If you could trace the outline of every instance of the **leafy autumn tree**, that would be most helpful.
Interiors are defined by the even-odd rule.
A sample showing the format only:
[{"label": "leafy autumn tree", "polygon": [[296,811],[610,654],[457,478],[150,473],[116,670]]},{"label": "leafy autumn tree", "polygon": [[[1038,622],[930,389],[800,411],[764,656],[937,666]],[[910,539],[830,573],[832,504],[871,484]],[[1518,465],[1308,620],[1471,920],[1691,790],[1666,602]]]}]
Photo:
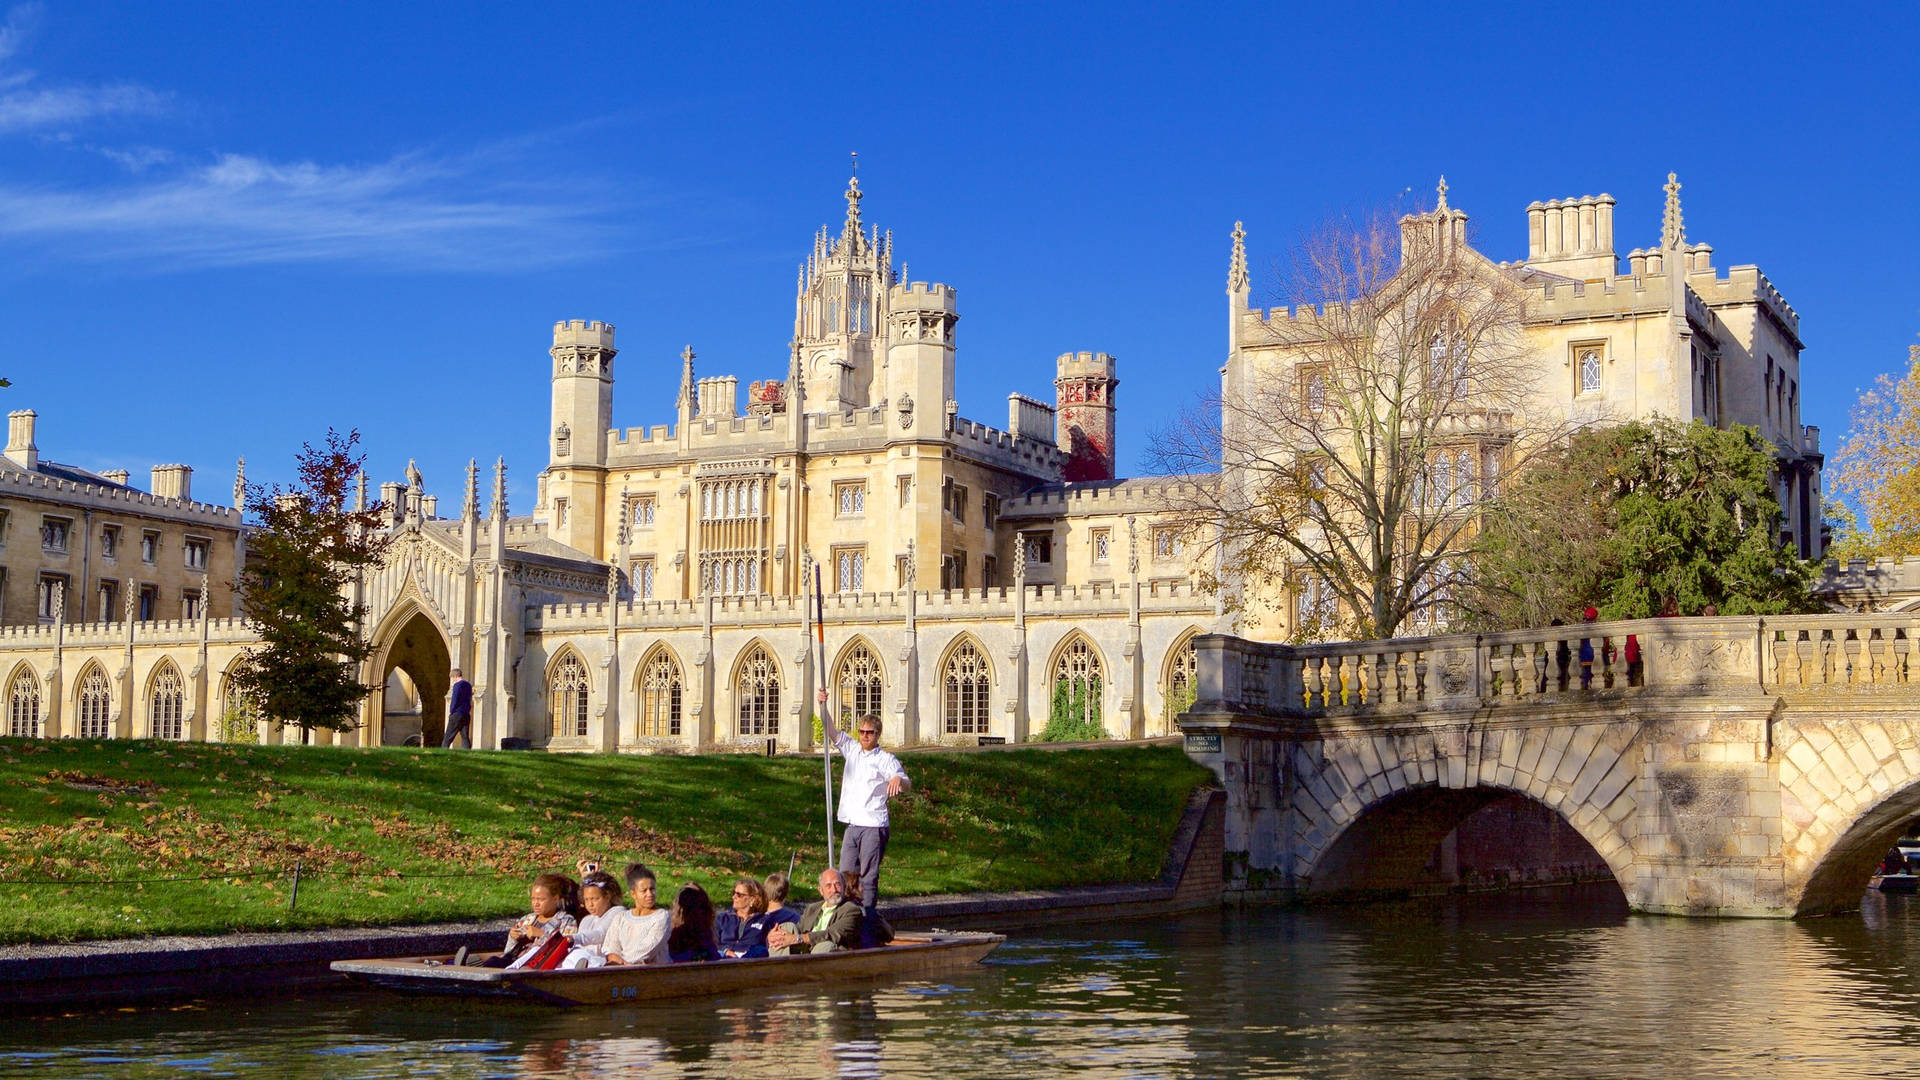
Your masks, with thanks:
[{"label": "leafy autumn tree", "polygon": [[1920,345],[1909,346],[1909,368],[1902,378],[1882,374],[1851,410],[1849,430],[1838,449],[1829,482],[1831,491],[1853,505],[1840,505],[1835,516],[1839,536],[1828,555],[1839,559],[1920,556]]},{"label": "leafy autumn tree", "polygon": [[1698,421],[1686,425],[1660,419],[1582,433],[1534,463],[1486,508],[1471,567],[1471,585],[1458,597],[1478,624],[1490,629],[1543,625],[1556,618],[1574,622],[1590,604],[1606,619],[1643,618],[1661,614],[1773,614],[1820,610],[1810,593],[1813,565],[1802,561],[1780,537],[1781,511],[1774,492],[1774,449],[1750,426],[1717,429]]},{"label": "leafy autumn tree", "polygon": [[[1488,261],[1464,242],[1465,217],[1441,204],[1436,211],[1393,220],[1384,215],[1328,226],[1294,251],[1279,294],[1294,305],[1258,322],[1243,321],[1220,389],[1155,438],[1150,452],[1156,472],[1185,477],[1219,469],[1218,483],[1170,484],[1167,511],[1214,560],[1212,583],[1248,621],[1260,621],[1260,607],[1291,607],[1283,614],[1293,637],[1391,637],[1446,613],[1476,532],[1477,505],[1503,474],[1574,429],[1527,415],[1541,376],[1523,338],[1527,291],[1514,272]],[[1248,279],[1238,233],[1230,289],[1242,296]]]},{"label": "leafy autumn tree", "polygon": [[360,633],[366,607],[353,601],[347,589],[357,570],[377,563],[388,542],[383,507],[377,503],[360,511],[349,507],[348,496],[365,457],[352,452],[360,439],[357,430],[342,435],[331,428],[321,449],[305,443],[297,458],[298,482],[291,487],[248,485],[247,501],[254,518],[240,581],[244,614],[262,640],[240,660],[233,677],[235,689],[258,713],[300,726],[304,743],[313,729],[341,731],[357,728],[362,700],[375,688],[359,683],[357,670],[373,649]]}]

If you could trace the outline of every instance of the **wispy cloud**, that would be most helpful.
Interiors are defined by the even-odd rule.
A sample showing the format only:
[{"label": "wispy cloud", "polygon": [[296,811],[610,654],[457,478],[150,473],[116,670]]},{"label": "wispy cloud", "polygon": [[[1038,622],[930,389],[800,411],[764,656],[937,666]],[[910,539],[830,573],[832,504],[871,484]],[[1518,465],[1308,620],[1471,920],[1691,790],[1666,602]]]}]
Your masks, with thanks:
[{"label": "wispy cloud", "polygon": [[43,8],[36,2],[10,8],[4,23],[0,23],[0,134],[64,127],[101,117],[154,115],[167,111],[169,96],[134,84],[59,86],[38,86],[35,72],[12,69],[11,63],[37,28]]},{"label": "wispy cloud", "polygon": [[400,268],[495,269],[573,261],[605,251],[605,217],[613,204],[599,192],[511,181],[509,173],[455,159],[409,155],[370,165],[327,165],[227,154],[208,164],[102,188],[54,190],[0,184],[0,238],[46,242],[49,251],[94,260],[137,259],[155,267],[353,261]]}]

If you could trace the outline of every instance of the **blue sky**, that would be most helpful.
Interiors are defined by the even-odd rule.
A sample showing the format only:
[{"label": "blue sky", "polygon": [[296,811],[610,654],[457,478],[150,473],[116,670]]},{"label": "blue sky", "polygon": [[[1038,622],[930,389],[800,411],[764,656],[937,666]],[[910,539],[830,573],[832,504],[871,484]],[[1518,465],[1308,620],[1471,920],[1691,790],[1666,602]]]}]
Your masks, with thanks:
[{"label": "blue sky", "polygon": [[1527,202],[1606,191],[1617,197],[1617,250],[1657,240],[1665,173],[1680,173],[1689,239],[1714,244],[1716,265],[1759,264],[1802,315],[1804,421],[1822,426],[1831,455],[1859,387],[1902,365],[1920,327],[1920,22],[1913,9],[1610,5],[1571,16],[1537,5],[1452,11],[1437,5],[1304,10],[1216,5],[793,8],[781,6],[28,3],[0,11],[0,372],[14,380],[0,402],[39,411],[42,454],[94,469],[192,463],[196,495],[224,495],[242,453],[254,479],[286,480],[297,446],[334,426],[362,429],[374,479],[397,479],[411,456],[451,504],[467,458],[508,458],[515,512],[526,512],[546,447],[550,324],[560,318],[600,318],[618,326],[616,424],[668,423],[682,344],[693,344],[702,374],[784,377],[795,271],[815,227],[841,218],[849,151],[859,151],[867,220],[891,229],[912,275],[958,288],[961,414],[1001,426],[1009,390],[1050,399],[1053,358],[1063,350],[1108,350],[1120,359],[1121,468],[1140,472],[1151,431],[1213,381],[1224,352],[1227,233],[1245,219],[1258,300],[1287,246],[1335,213],[1428,198],[1439,173],[1491,257],[1524,257]]}]

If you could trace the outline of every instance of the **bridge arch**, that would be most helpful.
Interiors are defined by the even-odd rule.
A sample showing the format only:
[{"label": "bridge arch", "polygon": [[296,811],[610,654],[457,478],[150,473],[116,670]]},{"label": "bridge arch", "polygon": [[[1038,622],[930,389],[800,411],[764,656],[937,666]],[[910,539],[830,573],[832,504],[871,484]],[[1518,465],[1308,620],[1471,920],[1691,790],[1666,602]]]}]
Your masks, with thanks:
[{"label": "bridge arch", "polygon": [[1828,914],[1856,909],[1875,867],[1920,814],[1920,750],[1912,722],[1903,718],[1884,721],[1857,716],[1852,723],[1801,723],[1783,726],[1778,746],[1782,837],[1788,892],[1796,916]]},{"label": "bridge arch", "polygon": [[1637,877],[1631,835],[1637,809],[1633,782],[1642,766],[1635,725],[1593,723],[1551,732],[1539,728],[1338,736],[1296,743],[1290,761],[1279,763],[1295,788],[1291,869],[1298,892],[1308,895],[1400,890],[1411,884],[1441,839],[1478,810],[1516,794],[1553,811],[1602,862],[1626,895],[1633,896]]}]

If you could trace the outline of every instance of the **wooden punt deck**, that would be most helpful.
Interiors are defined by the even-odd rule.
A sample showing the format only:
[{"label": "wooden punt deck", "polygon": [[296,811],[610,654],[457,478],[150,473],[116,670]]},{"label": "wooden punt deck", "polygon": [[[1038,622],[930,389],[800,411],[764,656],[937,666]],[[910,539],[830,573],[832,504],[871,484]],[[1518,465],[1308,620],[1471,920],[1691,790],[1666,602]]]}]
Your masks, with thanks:
[{"label": "wooden punt deck", "polygon": [[849,951],[703,963],[608,967],[576,971],[515,971],[474,966],[450,966],[449,955],[334,961],[330,969],[364,982],[404,992],[479,997],[509,997],[572,1006],[706,996],[825,980],[853,980],[910,976],[975,964],[1005,940],[1002,934],[938,931],[930,933],[901,933],[889,946]]}]

